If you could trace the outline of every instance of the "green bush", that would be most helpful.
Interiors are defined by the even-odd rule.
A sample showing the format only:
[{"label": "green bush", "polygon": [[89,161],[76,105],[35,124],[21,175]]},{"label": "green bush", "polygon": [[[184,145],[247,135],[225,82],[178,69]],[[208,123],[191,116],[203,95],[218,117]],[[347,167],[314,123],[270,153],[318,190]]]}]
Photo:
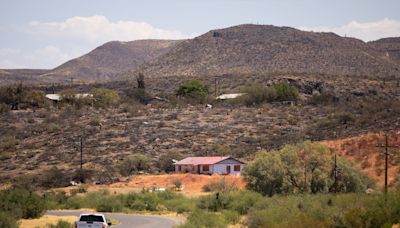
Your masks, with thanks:
[{"label": "green bush", "polygon": [[225,210],[223,212],[222,210],[222,215],[227,223],[232,224],[237,224],[240,220],[240,215],[237,211]]},{"label": "green bush", "polygon": [[242,93],[245,93],[245,95],[238,98],[237,99],[247,105],[247,106],[256,105],[267,102],[282,101],[296,101],[298,98],[298,93],[297,88],[286,83],[281,83],[274,85],[268,87],[261,84],[256,84],[246,87],[242,88]]},{"label": "green bush", "polygon": [[208,86],[204,85],[202,81],[197,80],[193,80],[191,81],[186,83],[180,86],[175,92],[177,96],[187,97],[192,98],[197,98],[202,99],[208,96],[209,91]]},{"label": "green bush", "polygon": [[103,107],[103,108],[116,106],[119,104],[120,98],[117,92],[113,90],[102,88],[97,88],[99,89],[94,89],[92,92],[94,100],[94,104],[98,107]]},{"label": "green bush", "polygon": [[241,97],[237,98],[248,106],[254,105],[258,105],[265,102],[272,102],[276,100],[277,95],[275,89],[271,87],[267,87],[260,84],[256,84],[249,86],[242,89],[242,93],[245,93],[245,95]]},{"label": "green bush", "polygon": [[0,211],[0,227],[3,228],[18,228],[17,222],[13,215]]},{"label": "green bush", "polygon": [[224,179],[217,181],[213,181],[203,186],[202,189],[205,192],[222,192],[233,191],[238,189],[237,186],[236,187],[234,183],[229,182]]},{"label": "green bush", "polygon": [[16,219],[23,218],[35,218],[40,217],[45,210],[45,201],[36,194],[28,191],[24,189],[8,189],[0,192],[0,211],[2,211],[13,215]]},{"label": "green bush", "polygon": [[55,224],[50,224],[45,227],[47,228],[72,228],[74,227],[73,224],[72,224],[68,222],[63,220],[60,220],[56,223],[58,224],[53,225]]},{"label": "green bush", "polygon": [[96,210],[100,212],[121,212],[123,208],[123,204],[120,200],[115,197],[105,197],[107,198],[103,198],[96,206]]},{"label": "green bush", "polygon": [[150,159],[145,155],[139,154],[135,154],[130,156],[123,161],[119,165],[119,170],[120,174],[124,176],[128,176],[136,173],[140,171],[146,171],[149,167],[149,161]]},{"label": "green bush", "polygon": [[293,86],[287,83],[280,83],[273,86],[273,87],[276,92],[276,100],[279,101],[296,101],[298,98],[298,90]]},{"label": "green bush", "polygon": [[227,227],[227,223],[223,216],[218,215],[214,213],[206,212],[202,210],[196,210],[191,213],[187,219],[186,223],[179,226],[181,228],[200,228],[198,227],[205,228],[223,228]]}]

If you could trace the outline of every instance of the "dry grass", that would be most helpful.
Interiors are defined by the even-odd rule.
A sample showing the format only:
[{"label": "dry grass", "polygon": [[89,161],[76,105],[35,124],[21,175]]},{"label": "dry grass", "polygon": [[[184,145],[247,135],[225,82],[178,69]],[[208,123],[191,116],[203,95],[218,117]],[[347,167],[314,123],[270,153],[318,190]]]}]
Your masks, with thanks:
[{"label": "dry grass", "polygon": [[20,223],[20,228],[44,228],[48,225],[50,224],[54,224],[55,226],[59,220],[63,220],[68,222],[70,223],[74,223],[77,219],[77,217],[73,216],[56,216],[46,215],[42,217],[37,219],[23,219],[19,221]]},{"label": "dry grass", "polygon": [[183,193],[189,196],[193,196],[205,194],[209,194],[203,191],[203,186],[211,182],[220,181],[224,179],[228,182],[234,184],[239,189],[244,189],[246,184],[242,177],[232,176],[213,175],[211,176],[207,175],[187,174],[169,174],[167,175],[141,175],[133,176],[129,182],[125,183],[120,182],[116,183],[106,186],[95,186],[89,187],[89,191],[90,190],[101,188],[105,188],[111,191],[118,191],[119,194],[121,191],[140,190],[144,188],[151,188],[155,187],[162,188],[174,188],[174,180],[180,180],[182,184],[183,188]]}]

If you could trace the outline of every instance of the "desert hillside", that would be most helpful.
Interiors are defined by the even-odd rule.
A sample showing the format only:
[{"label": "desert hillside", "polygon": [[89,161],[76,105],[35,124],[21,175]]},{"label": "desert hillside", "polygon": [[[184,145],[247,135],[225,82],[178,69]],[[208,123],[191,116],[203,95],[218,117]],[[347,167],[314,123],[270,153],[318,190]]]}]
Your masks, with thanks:
[{"label": "desert hillside", "polygon": [[196,38],[184,41],[164,55],[140,69],[147,75],[154,77],[173,75],[182,76],[191,76],[237,74],[301,73],[314,74],[349,75],[360,75],[378,77],[396,76],[400,74],[398,65],[387,59],[383,53],[372,48],[368,44],[356,39],[341,37],[333,33],[323,33],[307,32],[288,27],[279,27],[267,25],[256,25],[246,24],[223,29],[213,30]]},{"label": "desert hillside", "polygon": [[134,41],[126,42],[115,41],[109,42],[80,57],[71,60],[51,70],[2,70],[0,73],[0,82],[5,83],[21,82],[34,83],[67,83],[94,82],[98,82],[113,79],[116,75],[130,70],[134,70],[143,63],[150,61],[169,51],[173,47],[181,41],[172,40],[138,40]]},{"label": "desert hillside", "polygon": [[369,42],[369,45],[373,47],[375,49],[383,53],[385,57],[397,63],[398,64],[400,64],[400,39],[399,37],[397,37],[392,38],[386,38],[371,42]]},{"label": "desert hillside", "polygon": [[124,42],[115,41],[109,42],[78,58],[69,61],[57,67],[48,73],[40,76],[42,77],[59,78],[67,79],[72,78],[78,80],[98,81],[112,79],[117,74],[130,70],[134,70],[139,66],[145,62],[150,61],[166,53],[181,41],[169,40],[136,40],[138,41]]}]

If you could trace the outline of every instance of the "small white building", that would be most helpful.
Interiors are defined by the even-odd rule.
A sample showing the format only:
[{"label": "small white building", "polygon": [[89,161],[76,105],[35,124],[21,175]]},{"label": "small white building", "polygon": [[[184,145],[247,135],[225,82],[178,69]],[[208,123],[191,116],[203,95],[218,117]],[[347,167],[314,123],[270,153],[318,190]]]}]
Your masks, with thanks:
[{"label": "small white building", "polygon": [[176,173],[177,172],[185,172],[201,174],[216,174],[231,175],[240,176],[241,172],[243,169],[244,163],[238,160],[231,157],[226,157],[215,156],[211,157],[189,157],[174,163]]},{"label": "small white building", "polygon": [[234,93],[230,94],[223,94],[215,98],[218,100],[223,100],[234,99],[242,96],[246,94],[247,93]]}]

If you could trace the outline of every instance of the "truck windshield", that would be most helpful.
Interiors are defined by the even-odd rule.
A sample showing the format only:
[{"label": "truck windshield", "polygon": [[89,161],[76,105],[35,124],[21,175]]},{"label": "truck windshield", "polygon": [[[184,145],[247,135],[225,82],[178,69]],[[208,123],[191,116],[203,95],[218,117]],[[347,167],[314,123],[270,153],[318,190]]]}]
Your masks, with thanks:
[{"label": "truck windshield", "polygon": [[104,222],[103,219],[103,217],[102,216],[92,215],[83,215],[80,217],[80,221],[87,222]]}]

